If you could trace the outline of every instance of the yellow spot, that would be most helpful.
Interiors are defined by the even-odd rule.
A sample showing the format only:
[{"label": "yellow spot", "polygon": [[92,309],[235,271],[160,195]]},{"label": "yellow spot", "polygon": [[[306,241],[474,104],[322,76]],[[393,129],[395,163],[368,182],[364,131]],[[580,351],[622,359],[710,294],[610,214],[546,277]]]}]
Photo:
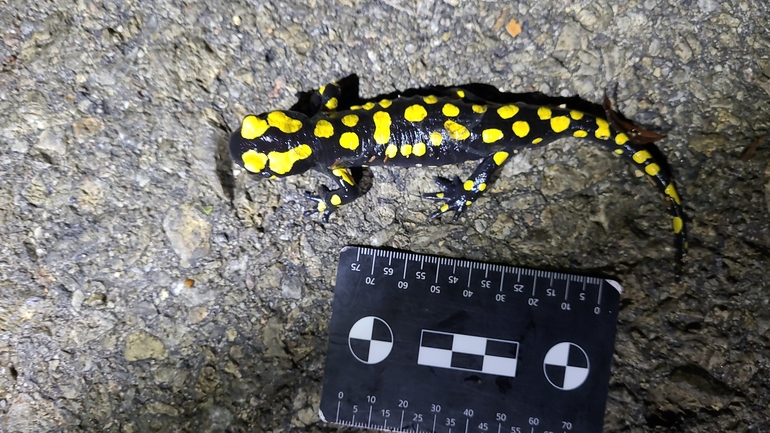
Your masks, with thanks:
[{"label": "yellow spot", "polygon": [[361,107],[364,108],[366,110],[370,110],[375,107],[375,103],[371,102],[367,102]]},{"label": "yellow spot", "polygon": [[512,125],[512,129],[515,135],[521,138],[525,137],[530,131],[530,127],[528,123],[525,121],[517,121]]},{"label": "yellow spot", "polygon": [[469,206],[473,204],[473,202],[469,200],[464,203],[466,204],[464,205]]},{"label": "yellow spot", "polygon": [[283,152],[272,151],[268,153],[269,165],[270,170],[277,174],[284,174],[290,172],[295,162],[308,158],[312,153],[312,149],[306,144],[302,144]]},{"label": "yellow spot", "polygon": [[403,144],[400,150],[401,155],[405,157],[409,157],[411,155],[413,148],[411,144]]},{"label": "yellow spot", "polygon": [[389,113],[382,111],[378,111],[373,115],[373,119],[375,126],[374,138],[375,142],[382,145],[387,144],[390,138],[391,130],[391,118]]},{"label": "yellow spot", "polygon": [[341,147],[348,149],[353,150],[357,149],[359,145],[359,138],[357,134],[353,132],[346,132],[341,135],[339,140]]},{"label": "yellow spot", "polygon": [[615,151],[614,152],[619,155],[623,155],[624,151],[623,149],[615,149]]},{"label": "yellow spot", "polygon": [[681,204],[681,201],[677,191],[673,183],[670,183],[664,190],[665,193],[673,199],[676,204]]},{"label": "yellow spot", "polygon": [[570,121],[569,117],[563,116],[558,116],[550,119],[550,123],[551,127],[554,132],[559,133],[565,130],[569,127]]},{"label": "yellow spot", "polygon": [[538,144],[543,141],[543,139],[538,137],[539,138],[535,138],[532,142],[532,144]]},{"label": "yellow spot", "polygon": [[660,167],[655,163],[651,163],[645,167],[645,171],[648,175],[653,176],[654,176],[659,173],[660,169]]},{"label": "yellow spot", "polygon": [[245,168],[249,171],[254,173],[258,173],[262,171],[265,167],[268,157],[263,153],[257,152],[254,150],[248,150],[241,155]]},{"label": "yellow spot", "polygon": [[482,183],[478,186],[478,190],[484,192],[487,187],[486,183]]},{"label": "yellow spot", "polygon": [[392,105],[392,101],[387,99],[384,99],[380,101],[379,104],[382,108],[387,108],[391,106]]},{"label": "yellow spot", "polygon": [[338,105],[338,100],[336,97],[332,97],[327,101],[325,105],[326,107],[327,108],[331,110],[336,109]]},{"label": "yellow spot", "polygon": [[466,127],[448,119],[444,124],[445,129],[447,130],[452,138],[456,140],[463,140],[467,139],[470,135],[469,131]]},{"label": "yellow spot", "polygon": [[468,191],[472,190],[474,186],[474,182],[471,180],[466,180],[463,185],[464,190]]},{"label": "yellow spot", "polygon": [[457,96],[461,98],[465,98],[465,92],[462,90],[457,90],[456,93]]},{"label": "yellow spot", "polygon": [[494,154],[493,159],[495,163],[499,166],[503,164],[509,156],[509,153],[502,151]]},{"label": "yellow spot", "polygon": [[324,85],[320,87],[318,91],[319,91],[320,94],[323,94],[325,92],[326,86],[327,85]]},{"label": "yellow spot", "polygon": [[681,218],[679,217],[674,217],[672,222],[674,233],[678,234],[682,231],[683,227],[683,222]]},{"label": "yellow spot", "polygon": [[335,194],[330,198],[330,203],[335,206],[339,206],[341,203],[341,199],[339,195]]},{"label": "yellow spot", "polygon": [[433,95],[430,95],[423,98],[424,102],[428,104],[434,104],[439,101],[437,97]]},{"label": "yellow spot", "polygon": [[359,120],[358,116],[354,114],[349,114],[344,116],[341,120],[341,121],[344,125],[349,127],[351,128],[356,126]]},{"label": "yellow spot", "polygon": [[651,157],[651,154],[646,150],[642,150],[633,154],[632,158],[636,163],[641,164]]},{"label": "yellow spot", "polygon": [[280,111],[275,111],[267,114],[267,121],[270,126],[275,127],[285,133],[292,133],[296,132],[300,130],[302,126],[302,122],[298,120],[292,118],[288,116],[284,113]]},{"label": "yellow spot", "polygon": [[276,175],[272,175],[268,178],[272,180],[273,179],[277,179],[277,176]]},{"label": "yellow spot", "polygon": [[325,202],[319,202],[317,206],[318,213],[319,212],[324,212],[327,208],[327,204],[326,206]]},{"label": "yellow spot", "polygon": [[440,199],[444,198],[445,195],[442,191],[441,193],[437,193],[436,192],[435,197]]},{"label": "yellow spot", "polygon": [[576,130],[573,134],[574,137],[583,138],[587,136],[588,135],[587,131],[581,130]]},{"label": "yellow spot", "polygon": [[314,135],[318,137],[324,138],[328,138],[333,136],[334,132],[332,124],[326,120],[319,120],[316,125],[314,131]]},{"label": "yellow spot", "polygon": [[443,114],[448,117],[455,117],[460,114],[459,113],[460,111],[458,107],[452,104],[448,103],[443,106],[442,111]]},{"label": "yellow spot", "polygon": [[624,133],[620,133],[615,137],[615,141],[617,145],[622,145],[626,143],[629,139],[627,135]]},{"label": "yellow spot", "polygon": [[333,169],[332,171],[333,175],[334,175],[341,178],[345,182],[351,185],[355,184],[354,180],[349,170],[347,169]]},{"label": "yellow spot", "polygon": [[424,142],[419,142],[415,144],[414,145],[412,151],[415,156],[419,157],[423,156],[426,152],[426,146]]},{"label": "yellow spot", "polygon": [[501,139],[504,135],[502,131],[498,129],[486,129],[482,131],[482,140],[486,143],[492,143]]},{"label": "yellow spot", "polygon": [[571,110],[570,113],[570,117],[574,120],[579,120],[583,118],[584,114],[585,113],[575,110]]},{"label": "yellow spot", "polygon": [[427,112],[423,106],[415,104],[406,108],[404,115],[405,119],[411,122],[418,122],[423,120],[427,116]]},{"label": "yellow spot", "polygon": [[354,105],[349,108],[352,110],[358,110],[362,109],[362,106],[360,105]]},{"label": "yellow spot", "polygon": [[441,212],[445,212],[448,211],[449,207],[449,205],[447,204],[445,204],[441,206],[440,209]]},{"label": "yellow spot", "polygon": [[497,110],[498,115],[503,119],[508,119],[512,117],[518,113],[519,109],[519,107],[515,105],[504,105],[506,106],[499,107]]},{"label": "yellow spot", "polygon": [[442,142],[443,138],[442,134],[439,132],[433,131],[435,132],[431,132],[430,137],[431,144],[434,146],[440,146]]},{"label": "yellow spot", "polygon": [[472,109],[475,113],[480,114],[482,114],[486,112],[487,111],[487,107],[485,105],[481,105],[475,104],[473,106],[472,104]]},{"label": "yellow spot", "polygon": [[395,144],[391,144],[389,145],[388,145],[385,151],[385,155],[389,158],[393,158],[397,155],[398,151],[398,146],[394,145]]},{"label": "yellow spot", "polygon": [[537,112],[540,119],[543,120],[547,120],[551,118],[552,114],[551,110],[549,108],[545,107],[540,107]]},{"label": "yellow spot", "polygon": [[609,123],[604,119],[596,118],[597,129],[595,133],[596,138],[603,139],[608,139],[611,135],[609,127]]},{"label": "yellow spot", "polygon": [[241,136],[245,139],[251,140],[257,138],[261,136],[266,132],[269,127],[268,123],[264,120],[257,117],[253,115],[249,115],[244,118],[242,123],[241,132]]}]

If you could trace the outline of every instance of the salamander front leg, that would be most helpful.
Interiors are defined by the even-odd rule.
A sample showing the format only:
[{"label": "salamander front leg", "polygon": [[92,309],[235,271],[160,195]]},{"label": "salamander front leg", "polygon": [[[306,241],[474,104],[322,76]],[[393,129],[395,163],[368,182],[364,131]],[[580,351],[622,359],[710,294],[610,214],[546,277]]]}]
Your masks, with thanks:
[{"label": "salamander front leg", "polygon": [[336,110],[339,104],[339,99],[341,96],[341,89],[339,83],[334,82],[320,87],[317,91],[317,95],[320,97],[320,101],[319,105],[322,106],[322,111],[331,112]]},{"label": "salamander front leg", "polygon": [[336,82],[330,83],[310,92],[307,96],[307,100],[301,98],[299,103],[292,108],[292,110],[301,112],[305,114],[309,117],[313,117],[322,112],[329,113],[335,111],[339,105],[342,94],[341,86]]},{"label": "salamander front leg", "polygon": [[316,202],[315,208],[306,210],[303,215],[308,216],[320,212],[323,223],[327,223],[331,214],[341,206],[349,203],[361,196],[361,192],[352,175],[348,169],[333,169],[327,173],[340,185],[340,188],[332,190],[323,185],[320,187],[317,195],[307,192],[303,195],[307,199]]},{"label": "salamander front leg", "polygon": [[455,210],[454,220],[457,220],[467,207],[471,205],[486,189],[494,172],[500,168],[508,158],[509,153],[502,151],[493,154],[485,158],[479,165],[469,179],[463,182],[456,175],[452,181],[438,176],[435,180],[442,191],[435,193],[422,194],[424,199],[444,201],[444,204],[435,212],[431,214],[429,218],[433,219],[451,210]]}]

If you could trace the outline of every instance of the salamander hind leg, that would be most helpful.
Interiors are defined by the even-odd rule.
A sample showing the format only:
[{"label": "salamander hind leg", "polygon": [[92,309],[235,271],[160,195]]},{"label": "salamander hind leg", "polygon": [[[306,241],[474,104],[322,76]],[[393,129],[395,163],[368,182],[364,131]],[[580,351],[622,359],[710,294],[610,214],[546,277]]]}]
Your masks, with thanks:
[{"label": "salamander hind leg", "polygon": [[316,203],[315,208],[307,209],[304,213],[305,217],[320,212],[323,223],[327,223],[331,214],[341,206],[349,203],[361,196],[361,191],[349,170],[339,168],[328,171],[328,173],[341,187],[333,190],[325,186],[320,187],[317,194],[306,192],[303,197]]},{"label": "salamander hind leg", "polygon": [[503,150],[486,157],[479,165],[474,172],[466,181],[462,181],[456,176],[451,180],[440,177],[436,177],[435,181],[441,190],[440,192],[423,194],[423,198],[432,200],[443,201],[444,203],[439,209],[430,215],[431,220],[436,218],[449,211],[455,211],[454,220],[457,220],[462,213],[479,198],[487,188],[495,171],[499,169],[508,158],[509,154]]}]

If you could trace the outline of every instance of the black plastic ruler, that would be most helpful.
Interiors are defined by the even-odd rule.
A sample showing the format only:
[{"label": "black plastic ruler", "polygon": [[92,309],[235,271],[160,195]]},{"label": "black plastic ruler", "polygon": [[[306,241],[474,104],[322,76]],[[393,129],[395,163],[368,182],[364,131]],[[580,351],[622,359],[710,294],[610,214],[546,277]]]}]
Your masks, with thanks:
[{"label": "black plastic ruler", "polygon": [[499,433],[602,432],[621,287],[612,280],[369,248],[345,247],[340,255],[322,397],[319,414],[323,421],[348,426],[404,432],[495,432]]}]

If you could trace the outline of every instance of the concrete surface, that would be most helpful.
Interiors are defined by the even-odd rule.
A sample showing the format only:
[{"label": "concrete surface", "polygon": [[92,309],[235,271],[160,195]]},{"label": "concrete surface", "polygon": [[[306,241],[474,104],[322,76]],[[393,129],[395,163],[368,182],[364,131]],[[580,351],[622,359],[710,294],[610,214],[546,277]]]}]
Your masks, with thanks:
[{"label": "concrete surface", "polygon": [[[90,1],[8,1],[0,2],[0,402],[0,432],[192,432],[327,431],[316,419],[337,251],[346,244],[363,244],[526,266],[603,271],[623,281],[624,291],[605,425],[606,431],[770,431],[770,295],[768,277],[770,262],[770,150],[765,142],[747,162],[739,158],[746,146],[770,130],[770,8],[765,1],[657,0],[621,2],[559,1],[365,0],[264,2]],[[360,75],[362,93],[368,97],[410,87],[484,82],[512,92],[538,91],[600,102],[605,90],[617,88],[616,107],[629,118],[669,133],[659,145],[675,170],[690,223],[691,247],[681,284],[674,282],[672,238],[662,199],[642,175],[610,153],[570,139],[521,153],[480,201],[458,222],[427,223],[434,204],[421,201],[419,193],[433,191],[432,175],[470,173],[472,165],[442,169],[374,169],[375,184],[369,193],[324,224],[300,214],[306,204],[301,194],[326,180],[317,174],[266,182],[234,175],[222,150],[228,134],[244,114],[292,106],[296,94],[354,73]],[[523,31],[515,36],[505,29],[519,23]]]}]

